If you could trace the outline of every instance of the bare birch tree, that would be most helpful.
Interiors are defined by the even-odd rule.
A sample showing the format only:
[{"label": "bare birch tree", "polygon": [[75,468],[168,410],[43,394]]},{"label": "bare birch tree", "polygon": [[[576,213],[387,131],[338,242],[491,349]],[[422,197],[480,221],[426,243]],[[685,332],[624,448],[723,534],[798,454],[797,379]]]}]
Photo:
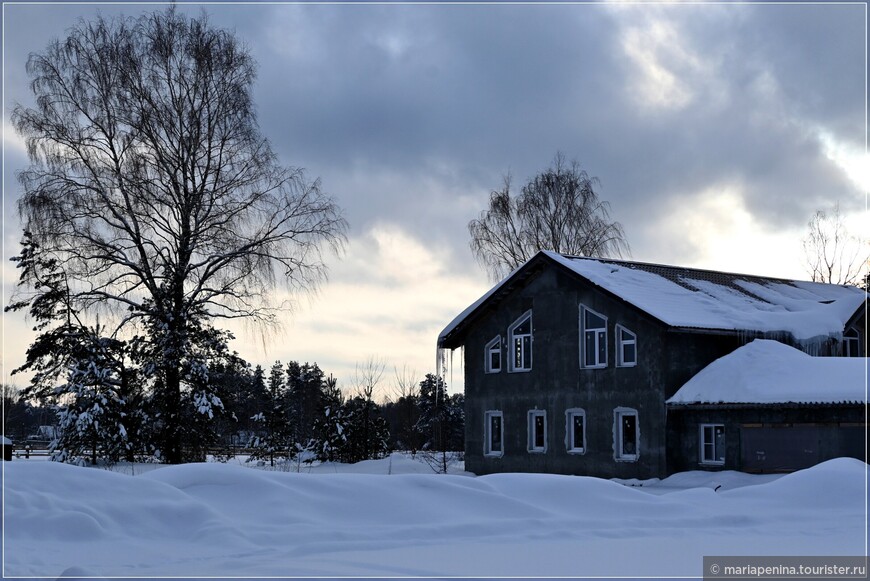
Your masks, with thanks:
[{"label": "bare birch tree", "polygon": [[248,50],[230,32],[211,27],[206,17],[188,18],[173,8],[135,18],[98,19],[78,25],[27,62],[36,106],[15,106],[11,122],[26,141],[32,165],[18,176],[23,192],[18,206],[26,228],[46,252],[58,259],[69,281],[75,309],[113,312],[118,330],[135,325],[146,330],[160,360],[154,361],[158,385],[168,403],[162,419],[166,435],[165,456],[169,462],[181,462],[178,407],[190,367],[183,360],[190,351],[190,326],[207,326],[217,318],[247,318],[270,324],[285,305],[272,300],[278,282],[292,290],[311,289],[324,279],[323,249],[342,250],[346,225],[339,208],[301,169],[283,166],[259,130],[252,95],[256,66]]},{"label": "bare birch tree", "polygon": [[823,210],[816,211],[808,224],[808,232],[802,243],[807,271],[813,281],[835,284],[852,285],[859,285],[863,283],[870,258],[867,241],[849,233],[840,213],[839,202],[833,206],[830,212]]},{"label": "bare birch tree", "polygon": [[468,224],[471,249],[476,258],[487,270],[493,279],[499,279],[529,259],[541,249],[579,256],[619,257],[630,250],[621,224],[610,219],[610,204],[601,200],[595,190],[598,180],[588,175],[576,161],[566,162],[562,153],[557,153],[551,167],[532,178],[524,185],[518,195],[513,195],[511,177],[505,176],[503,188],[491,192],[489,208]]}]

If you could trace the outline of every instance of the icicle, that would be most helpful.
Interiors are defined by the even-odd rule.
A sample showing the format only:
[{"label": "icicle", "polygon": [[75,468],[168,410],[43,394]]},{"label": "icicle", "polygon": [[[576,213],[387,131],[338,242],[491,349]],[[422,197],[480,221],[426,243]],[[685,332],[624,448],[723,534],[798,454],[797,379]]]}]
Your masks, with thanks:
[{"label": "icicle", "polygon": [[[453,380],[453,356],[454,352],[452,349],[450,352],[450,384],[451,388],[454,385]],[[446,391],[445,389],[445,393],[446,395]]]},{"label": "icicle", "polygon": [[465,377],[465,347],[463,344],[460,348],[460,367],[462,371],[463,377],[463,388],[462,392],[465,393],[465,385],[464,381]]},{"label": "icicle", "polygon": [[444,349],[436,344],[435,372],[436,378],[440,377],[441,362],[444,356]]}]

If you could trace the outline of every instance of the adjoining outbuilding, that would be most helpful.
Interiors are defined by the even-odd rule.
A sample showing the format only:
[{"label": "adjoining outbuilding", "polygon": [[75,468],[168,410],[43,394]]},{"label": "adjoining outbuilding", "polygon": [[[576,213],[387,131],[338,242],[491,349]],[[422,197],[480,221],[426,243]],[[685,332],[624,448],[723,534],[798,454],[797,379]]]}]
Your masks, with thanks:
[{"label": "adjoining outbuilding", "polygon": [[865,428],[866,358],[812,357],[790,346],[772,340],[756,340],[709,364],[667,400],[670,470],[675,471],[694,469],[698,467],[730,469],[748,472],[778,472],[802,469],[835,457],[852,457],[864,460],[867,447],[867,433]]}]

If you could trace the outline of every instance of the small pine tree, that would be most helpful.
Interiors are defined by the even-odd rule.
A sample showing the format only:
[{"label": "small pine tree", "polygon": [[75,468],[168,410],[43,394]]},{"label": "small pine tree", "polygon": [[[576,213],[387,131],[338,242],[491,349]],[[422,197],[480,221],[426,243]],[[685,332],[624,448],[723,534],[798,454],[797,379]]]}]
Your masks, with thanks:
[{"label": "small pine tree", "polygon": [[420,416],[417,426],[418,430],[424,434],[426,438],[421,457],[438,473],[447,473],[449,466],[457,456],[456,452],[462,449],[464,434],[464,399],[461,395],[447,396],[446,385],[443,379],[432,374],[428,374],[420,384],[420,394],[417,399]]},{"label": "small pine tree", "polygon": [[268,400],[264,411],[259,412],[251,418],[259,428],[257,434],[249,445],[255,450],[251,456],[251,460],[268,460],[271,466],[275,465],[275,458],[289,458],[292,441],[291,428],[288,422],[289,412],[287,401],[283,366],[279,360],[271,368],[268,382],[267,393]]},{"label": "small pine tree", "polygon": [[307,363],[301,364],[292,360],[287,366],[287,395],[293,429],[294,440],[305,449],[309,449],[318,438],[315,424],[322,413],[324,404],[321,400],[324,387],[324,373],[316,363],[312,364]]},{"label": "small pine tree", "polygon": [[346,430],[348,419],[345,415],[344,399],[340,390],[337,386],[337,381],[331,374],[324,382],[323,392],[321,398],[323,409],[315,424],[315,430],[317,434],[316,450],[318,459],[322,461],[336,461],[341,459],[347,445],[347,437]]},{"label": "small pine tree", "polygon": [[344,414],[347,419],[345,428],[346,444],[342,457],[343,461],[351,463],[384,457],[389,452],[389,427],[385,419],[381,416],[378,408],[373,400],[360,396],[356,396],[347,401],[344,407]]},{"label": "small pine tree", "polygon": [[124,348],[121,342],[89,334],[80,336],[80,347],[69,370],[66,382],[56,387],[58,427],[57,436],[50,446],[52,460],[83,464],[86,460],[95,465],[100,458],[112,463],[127,455],[132,446],[130,435],[125,425],[128,417],[134,418],[135,414],[128,413],[129,403],[123,396],[123,370],[118,367],[116,354]]},{"label": "small pine tree", "polygon": [[141,443],[142,412],[136,407],[141,400],[141,391],[132,379],[136,372],[125,364],[128,351],[126,343],[101,336],[100,328],[91,329],[81,319],[72,305],[70,289],[60,261],[36,242],[30,232],[25,231],[20,254],[11,259],[20,271],[16,300],[7,307],[6,311],[26,310],[39,334],[28,348],[26,362],[12,373],[27,371],[33,373],[29,387],[22,391],[22,397],[51,405],[56,413],[59,424],[58,437],[51,443],[52,459],[67,462],[84,462],[86,458],[95,464],[100,457],[115,462],[122,456],[131,458],[136,446]]}]

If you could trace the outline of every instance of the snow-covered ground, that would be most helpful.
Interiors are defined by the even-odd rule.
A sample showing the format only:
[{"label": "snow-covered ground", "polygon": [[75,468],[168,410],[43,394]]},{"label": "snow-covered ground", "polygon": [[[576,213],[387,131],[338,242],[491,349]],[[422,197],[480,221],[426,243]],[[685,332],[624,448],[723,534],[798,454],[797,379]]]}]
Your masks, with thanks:
[{"label": "snow-covered ground", "polygon": [[387,459],[348,466],[327,464],[296,472],[259,470],[237,464],[208,463],[114,472],[39,461],[16,460],[4,464],[4,575],[55,578],[59,575],[137,577],[196,576],[216,577],[287,576],[700,576],[703,555],[865,555],[867,464],[843,458],[786,476],[753,476],[737,473],[687,472],[659,481],[634,482],[635,486],[593,478],[534,474],[434,475],[420,462],[399,454]]}]

